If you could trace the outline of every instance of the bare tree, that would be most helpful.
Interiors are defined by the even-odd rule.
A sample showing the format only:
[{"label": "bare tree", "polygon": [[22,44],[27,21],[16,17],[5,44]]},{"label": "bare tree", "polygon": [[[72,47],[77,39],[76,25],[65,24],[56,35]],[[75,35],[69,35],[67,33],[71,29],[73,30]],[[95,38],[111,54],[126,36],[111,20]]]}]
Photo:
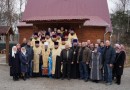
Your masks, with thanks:
[{"label": "bare tree", "polygon": [[112,27],[113,25],[114,34],[115,34],[117,38],[117,42],[122,42],[120,41],[124,39],[121,37],[124,37],[125,36],[127,31],[129,31],[127,29],[128,23],[127,25],[128,19],[127,11],[128,9],[130,4],[130,0],[120,0],[114,1],[116,0],[111,0],[115,5],[116,7],[114,11],[113,9],[113,14],[111,15],[112,17],[112,25],[113,23]]},{"label": "bare tree", "polygon": [[121,5],[123,11],[127,11],[125,10],[127,9],[130,2],[130,0],[118,0],[120,1],[120,5]]},{"label": "bare tree", "polygon": [[119,11],[120,10],[125,12],[126,11],[127,11],[130,6],[130,0],[111,0],[115,5],[116,6],[115,10],[111,10],[114,11]]},{"label": "bare tree", "polygon": [[4,0],[0,0],[0,25],[2,25],[6,22],[4,22],[4,17],[3,19],[4,15],[3,13],[5,13],[7,11],[5,5],[6,7],[6,1]]},{"label": "bare tree", "polygon": [[23,10],[23,6],[24,8],[27,2],[27,0],[19,0],[19,11],[20,9],[19,19],[21,20]]},{"label": "bare tree", "polygon": [[15,8],[17,7],[16,0],[0,0],[0,25],[8,25],[12,26],[12,24],[16,21],[13,21],[17,19],[15,19],[16,17],[15,18],[16,15]]}]

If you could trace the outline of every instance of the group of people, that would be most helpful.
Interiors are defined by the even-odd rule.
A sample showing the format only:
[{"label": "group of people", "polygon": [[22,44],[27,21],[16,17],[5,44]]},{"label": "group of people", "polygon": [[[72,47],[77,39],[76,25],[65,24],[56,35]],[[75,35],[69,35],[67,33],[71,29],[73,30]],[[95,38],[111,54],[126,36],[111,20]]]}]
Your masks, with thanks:
[{"label": "group of people", "polygon": [[121,77],[123,73],[124,64],[126,57],[124,47],[123,45],[117,44],[116,43],[114,47],[112,47],[110,42],[109,40],[103,41],[98,42],[97,44],[93,44],[90,40],[85,41],[87,42],[79,42],[76,34],[73,29],[68,30],[63,28],[57,30],[54,28],[53,32],[50,28],[46,31],[44,30],[34,33],[31,38],[31,39],[27,41],[24,37],[23,43],[12,47],[12,51],[10,54],[9,60],[10,70],[10,75],[13,76],[13,80],[19,80],[19,78],[23,78],[24,81],[28,78],[33,77],[46,77],[65,80],[63,79],[67,78],[68,80],[73,79],[77,79],[84,80],[86,83],[88,80],[92,80],[92,81],[97,83],[100,81],[105,81],[107,85],[111,85],[114,78],[116,77],[116,82],[119,86],[121,82]]}]

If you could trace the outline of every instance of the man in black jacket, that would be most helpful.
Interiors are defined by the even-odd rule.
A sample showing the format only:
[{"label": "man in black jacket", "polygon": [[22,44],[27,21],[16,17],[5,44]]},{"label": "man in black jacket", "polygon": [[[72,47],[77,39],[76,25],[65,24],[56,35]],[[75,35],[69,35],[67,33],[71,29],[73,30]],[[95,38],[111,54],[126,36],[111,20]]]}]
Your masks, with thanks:
[{"label": "man in black jacket", "polygon": [[112,70],[113,64],[115,60],[116,54],[114,49],[111,45],[110,41],[108,40],[106,40],[106,45],[103,52],[103,57],[104,71],[104,78],[107,84],[107,85],[111,85],[112,83]]},{"label": "man in black jacket", "polygon": [[61,63],[63,64],[63,68],[62,73],[63,71],[62,81],[67,75],[68,79],[69,81],[70,79],[70,75],[71,67],[71,63],[73,63],[72,60],[73,56],[72,58],[73,54],[73,53],[72,49],[69,48],[69,44],[66,44],[65,47],[66,48],[61,51]]}]

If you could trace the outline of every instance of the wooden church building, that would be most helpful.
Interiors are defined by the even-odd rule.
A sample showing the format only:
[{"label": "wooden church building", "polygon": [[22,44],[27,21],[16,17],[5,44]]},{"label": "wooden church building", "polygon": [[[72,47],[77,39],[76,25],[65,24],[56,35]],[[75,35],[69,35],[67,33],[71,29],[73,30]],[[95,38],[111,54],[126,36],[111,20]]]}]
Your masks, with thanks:
[{"label": "wooden church building", "polygon": [[25,8],[25,11],[22,17],[22,21],[27,23],[23,25],[18,25],[18,27],[20,35],[20,42],[21,44],[22,40],[23,37],[28,39],[33,33],[33,32],[41,30],[45,30],[48,28],[58,28],[62,27],[67,28],[71,28],[73,27],[79,39],[80,42],[85,41],[89,39],[90,40],[94,43],[98,40],[103,40],[110,39],[112,31],[111,23],[110,18],[108,7],[107,0],[28,0],[28,2]]}]

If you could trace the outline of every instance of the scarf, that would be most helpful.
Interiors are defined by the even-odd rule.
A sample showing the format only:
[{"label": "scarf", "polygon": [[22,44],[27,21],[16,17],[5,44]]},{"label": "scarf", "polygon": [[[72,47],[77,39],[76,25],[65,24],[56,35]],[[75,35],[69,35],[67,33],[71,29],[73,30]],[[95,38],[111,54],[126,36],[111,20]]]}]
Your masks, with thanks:
[{"label": "scarf", "polygon": [[14,46],[12,48],[12,57],[16,58],[15,57],[16,52],[17,53],[18,52],[13,50],[13,49],[18,47]]}]

